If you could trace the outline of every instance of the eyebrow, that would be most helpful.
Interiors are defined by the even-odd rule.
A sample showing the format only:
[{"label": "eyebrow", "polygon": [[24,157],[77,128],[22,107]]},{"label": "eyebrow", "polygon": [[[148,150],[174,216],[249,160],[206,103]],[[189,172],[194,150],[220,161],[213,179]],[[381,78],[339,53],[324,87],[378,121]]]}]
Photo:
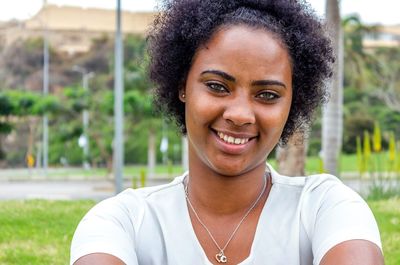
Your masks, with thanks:
[{"label": "eyebrow", "polygon": [[256,80],[258,81],[253,81],[252,84],[254,86],[283,86],[281,87],[286,88],[286,85],[283,83],[279,81],[273,80]]},{"label": "eyebrow", "polygon": [[[251,85],[256,86],[281,86],[286,89],[286,85],[283,83],[279,81],[275,80],[256,80],[251,83]],[[222,71],[218,70],[206,70],[202,72],[201,75],[208,74],[214,74],[220,76],[225,79],[232,82],[235,82],[236,80],[234,77]]]},{"label": "eyebrow", "polygon": [[213,74],[218,75],[227,80],[233,82],[237,81],[236,80],[234,77],[222,71],[218,70],[206,70],[202,72],[201,75],[208,74]]}]

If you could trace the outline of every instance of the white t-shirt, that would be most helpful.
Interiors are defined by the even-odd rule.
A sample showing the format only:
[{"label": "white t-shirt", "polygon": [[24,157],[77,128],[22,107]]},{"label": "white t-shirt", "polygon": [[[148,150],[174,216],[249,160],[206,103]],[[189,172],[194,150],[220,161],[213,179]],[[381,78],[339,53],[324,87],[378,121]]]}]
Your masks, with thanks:
[{"label": "white t-shirt", "polygon": [[[271,171],[273,185],[260,217],[249,257],[239,264],[304,265],[319,264],[325,253],[338,243],[353,239],[362,239],[370,241],[381,247],[380,236],[376,222],[368,206],[361,197],[332,175],[316,175],[305,177],[285,177],[272,170]],[[71,248],[71,264],[81,257],[91,253],[106,253],[116,256],[128,265],[195,265],[210,264],[192,228],[182,182],[185,175],[176,178],[169,184],[133,190],[128,189],[116,196],[101,202],[88,212],[78,226],[73,238]]]}]

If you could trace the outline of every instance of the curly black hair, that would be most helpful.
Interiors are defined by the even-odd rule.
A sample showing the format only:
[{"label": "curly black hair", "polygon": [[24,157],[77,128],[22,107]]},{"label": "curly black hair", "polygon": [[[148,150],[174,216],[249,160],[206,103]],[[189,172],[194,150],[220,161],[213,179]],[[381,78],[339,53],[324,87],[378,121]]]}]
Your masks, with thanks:
[{"label": "curly black hair", "polygon": [[164,0],[163,9],[156,18],[148,36],[148,46],[150,58],[150,77],[155,85],[155,102],[169,117],[174,119],[184,134],[186,133],[184,104],[179,100],[178,93],[184,86],[194,55],[201,45],[205,44],[220,27],[232,25],[245,25],[255,28],[262,28],[276,35],[286,47],[290,55],[293,69],[293,98],[288,119],[280,139],[280,144],[284,145],[296,130],[305,130],[310,123],[315,109],[327,100],[327,92],[323,82],[332,75],[332,64],[334,60],[331,44],[322,24],[307,3],[295,0]]}]

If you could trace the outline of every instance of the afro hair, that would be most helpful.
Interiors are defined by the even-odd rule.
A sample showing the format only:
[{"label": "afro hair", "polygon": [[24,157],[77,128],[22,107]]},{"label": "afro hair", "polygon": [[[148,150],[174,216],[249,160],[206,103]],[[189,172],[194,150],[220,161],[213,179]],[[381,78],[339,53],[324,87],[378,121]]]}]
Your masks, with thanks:
[{"label": "afro hair", "polygon": [[207,42],[219,27],[233,25],[245,25],[256,28],[261,28],[271,32],[279,38],[287,49],[291,58],[293,73],[293,98],[288,119],[280,139],[282,145],[286,144],[291,135],[297,130],[305,130],[311,122],[313,115],[317,107],[327,100],[327,92],[324,83],[332,74],[332,65],[334,58],[330,41],[321,22],[316,16],[307,3],[295,0],[165,0],[162,6],[162,10],[156,18],[149,33],[148,39],[150,60],[150,77],[155,85],[155,99],[156,105],[175,121],[181,129],[182,133],[186,133],[184,104],[178,99],[179,90],[183,88],[194,56],[199,47]]}]

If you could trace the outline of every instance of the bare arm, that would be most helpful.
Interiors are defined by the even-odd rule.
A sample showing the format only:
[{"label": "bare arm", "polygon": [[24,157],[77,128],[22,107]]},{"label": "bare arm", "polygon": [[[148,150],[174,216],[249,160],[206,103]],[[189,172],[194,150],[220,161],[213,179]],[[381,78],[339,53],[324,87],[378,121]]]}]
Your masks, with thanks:
[{"label": "bare arm", "polygon": [[369,241],[363,240],[350,240],[341,243],[335,246],[326,253],[321,261],[320,265],[379,265],[384,265],[384,261],[382,253],[379,247],[373,243]]},{"label": "bare arm", "polygon": [[77,260],[74,264],[75,265],[94,265],[92,264],[101,265],[125,265],[125,263],[118,258],[112,255],[103,253],[92,253],[94,254],[89,254],[82,257]]}]

